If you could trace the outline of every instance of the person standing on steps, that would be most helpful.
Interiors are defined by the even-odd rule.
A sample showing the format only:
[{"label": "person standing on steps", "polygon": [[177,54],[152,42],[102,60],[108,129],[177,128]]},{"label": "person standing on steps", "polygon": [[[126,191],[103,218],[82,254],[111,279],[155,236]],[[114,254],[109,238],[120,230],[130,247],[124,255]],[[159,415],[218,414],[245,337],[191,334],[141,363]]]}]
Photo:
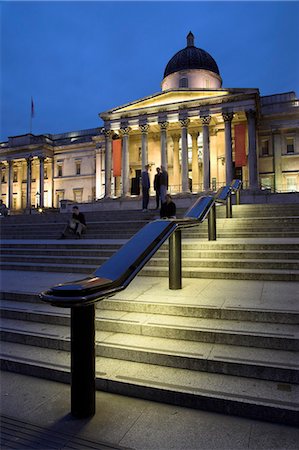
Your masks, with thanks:
[{"label": "person standing on steps", "polygon": [[82,232],[87,228],[86,223],[85,217],[83,213],[78,210],[80,209],[76,206],[75,205],[72,209],[73,212],[72,217],[68,222],[60,238],[61,239],[65,238],[66,236],[66,232],[69,231],[73,232],[76,236],[77,239],[81,238]]},{"label": "person standing on steps", "polygon": [[161,166],[160,183],[160,191],[161,203],[161,207],[166,201],[166,195],[168,187],[168,172],[167,172],[165,167],[163,166]]},{"label": "person standing on steps", "polygon": [[154,181],[154,189],[156,193],[156,209],[159,209],[160,201],[160,187],[161,171],[160,167],[157,167],[156,170],[157,173],[155,174]]},{"label": "person standing on steps", "polygon": [[142,197],[142,211],[146,211],[148,210],[149,196],[150,183],[149,174],[148,172],[150,167],[147,163],[147,165],[145,165],[145,170],[141,172],[141,177]]}]

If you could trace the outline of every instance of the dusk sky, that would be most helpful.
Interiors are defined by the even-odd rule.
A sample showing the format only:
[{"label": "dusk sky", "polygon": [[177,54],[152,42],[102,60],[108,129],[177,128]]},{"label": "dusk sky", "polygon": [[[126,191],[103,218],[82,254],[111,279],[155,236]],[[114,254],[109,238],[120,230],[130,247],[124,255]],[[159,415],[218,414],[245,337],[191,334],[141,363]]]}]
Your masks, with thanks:
[{"label": "dusk sky", "polygon": [[214,1],[154,2],[148,1],[122,2],[1,2],[1,132],[0,141],[6,141],[8,137],[28,133],[30,129],[31,96],[34,100],[35,114],[32,127],[33,134],[52,134],[98,127],[104,125],[97,115],[101,112],[160,91],[160,86],[166,64],[175,53],[185,47],[187,34],[191,30],[195,37],[195,45],[209,52],[217,62],[223,81],[223,87],[259,87],[261,95],[294,91],[299,95],[299,58],[298,54],[299,32],[299,2],[238,2]]}]

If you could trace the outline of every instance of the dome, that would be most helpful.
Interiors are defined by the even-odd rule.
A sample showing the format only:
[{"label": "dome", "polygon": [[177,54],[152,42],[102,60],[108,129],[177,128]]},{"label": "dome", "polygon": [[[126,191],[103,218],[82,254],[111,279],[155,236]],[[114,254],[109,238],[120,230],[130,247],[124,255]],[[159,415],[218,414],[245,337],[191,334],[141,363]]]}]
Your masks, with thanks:
[{"label": "dome", "polygon": [[220,76],[219,70],[217,65],[215,61],[209,53],[202,49],[198,48],[194,46],[194,36],[190,31],[187,37],[187,46],[183,49],[179,51],[171,58],[166,67],[164,73],[164,78],[173,73],[178,72],[184,70],[197,69],[201,69],[209,71],[214,73]]}]

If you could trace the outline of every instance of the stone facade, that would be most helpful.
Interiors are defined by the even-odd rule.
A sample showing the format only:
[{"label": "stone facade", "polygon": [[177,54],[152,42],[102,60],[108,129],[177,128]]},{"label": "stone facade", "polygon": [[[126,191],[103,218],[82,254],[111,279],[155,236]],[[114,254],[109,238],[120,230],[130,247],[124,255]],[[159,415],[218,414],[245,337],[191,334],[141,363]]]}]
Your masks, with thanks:
[{"label": "stone facade", "polygon": [[[106,197],[139,195],[139,176],[145,164],[149,164],[151,185],[158,166],[165,165],[169,174],[169,192],[176,193],[200,192],[207,189],[216,189],[236,178],[242,179],[244,188],[255,190],[259,188],[285,192],[299,191],[299,102],[294,92],[264,96],[260,96],[259,89],[247,89],[223,88],[217,65],[210,55],[194,46],[194,36],[189,32],[186,48],[175,55],[166,66],[161,92],[99,114],[104,123],[104,127],[62,134],[35,136],[31,134],[12,137],[0,144],[1,178],[1,198],[9,208],[17,210],[35,207],[58,207],[61,199],[72,200],[79,203],[94,201]],[[116,174],[113,159],[115,140],[121,141],[117,164],[122,171]],[[243,130],[244,154],[240,160],[238,138],[240,126]],[[184,53],[193,54],[192,66],[189,71],[185,66]],[[201,57],[208,65],[202,67]],[[178,63],[182,69],[175,70]]]}]

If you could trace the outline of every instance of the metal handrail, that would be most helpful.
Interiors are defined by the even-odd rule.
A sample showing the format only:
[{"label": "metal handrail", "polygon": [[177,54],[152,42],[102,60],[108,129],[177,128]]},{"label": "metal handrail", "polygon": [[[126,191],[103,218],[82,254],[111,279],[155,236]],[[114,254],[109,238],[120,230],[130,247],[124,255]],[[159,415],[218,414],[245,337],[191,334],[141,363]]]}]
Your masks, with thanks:
[{"label": "metal handrail", "polygon": [[63,307],[73,307],[87,305],[98,301],[113,295],[117,292],[126,288],[128,285],[163,244],[177,229],[192,227],[198,225],[206,218],[215,200],[213,196],[202,196],[195,202],[182,219],[161,219],[150,222],[141,229],[108,260],[101,265],[92,275],[81,280],[58,285],[53,287],[49,290],[41,293],[40,298],[44,301],[56,306]]},{"label": "metal handrail", "polygon": [[216,239],[216,217],[215,208],[216,202],[227,203],[233,193],[240,190],[242,184],[232,182],[230,186],[222,188],[213,195],[202,196],[191,206],[182,219],[164,219],[156,220],[147,224],[138,232],[108,260],[103,264],[90,276],[80,280],[55,286],[39,295],[42,300],[55,306],[71,308],[71,411],[73,416],[80,418],[90,417],[95,414],[95,302],[99,301],[112,296],[117,292],[125,289],[162,245],[169,237],[169,289],[181,289],[181,229],[197,226],[208,217],[209,221],[209,239]]},{"label": "metal handrail", "polygon": [[163,244],[176,230],[196,226],[205,220],[214,205],[219,202],[224,204],[229,199],[232,193],[239,192],[241,185],[241,180],[233,180],[230,186],[221,187],[214,195],[201,196],[196,201],[188,210],[182,219],[163,219],[152,221],[146,225],[140,230],[119,250],[108,260],[101,265],[92,275],[80,280],[57,285],[53,287],[49,290],[41,293],[40,298],[44,301],[59,307],[70,307],[86,305],[95,302],[113,295],[117,292],[126,288],[128,285]]}]

